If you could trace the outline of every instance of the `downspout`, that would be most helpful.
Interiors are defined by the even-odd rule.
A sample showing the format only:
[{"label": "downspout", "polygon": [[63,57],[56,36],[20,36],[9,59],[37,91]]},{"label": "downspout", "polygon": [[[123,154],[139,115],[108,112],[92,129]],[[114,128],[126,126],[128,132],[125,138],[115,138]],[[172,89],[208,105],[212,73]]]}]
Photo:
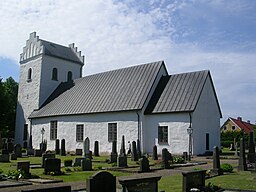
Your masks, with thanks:
[{"label": "downspout", "polygon": [[28,148],[31,149],[33,148],[32,143],[32,119],[29,119],[30,123],[30,127],[29,138]]},{"label": "downspout", "polygon": [[140,123],[140,116],[138,112],[139,111],[136,111],[138,124],[137,127],[138,125],[138,138],[141,142],[140,136],[141,138],[141,134]]}]

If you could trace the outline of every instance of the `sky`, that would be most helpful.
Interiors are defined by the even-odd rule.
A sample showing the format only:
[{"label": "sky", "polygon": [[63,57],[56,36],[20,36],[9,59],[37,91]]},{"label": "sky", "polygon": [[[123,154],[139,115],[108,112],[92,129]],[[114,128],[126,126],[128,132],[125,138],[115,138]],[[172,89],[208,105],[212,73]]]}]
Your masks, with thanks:
[{"label": "sky", "polygon": [[170,75],[180,73],[203,70],[210,70],[223,115],[222,123],[229,117],[236,117],[241,116],[245,121],[250,120],[252,124],[256,123],[256,22],[256,1],[250,0],[153,0],[125,0],[121,1],[115,0],[39,0],[35,1],[27,0],[9,0],[0,2],[0,76],[5,79],[11,76],[17,81],[19,80],[19,56],[31,32],[36,32],[39,38],[63,45],[67,45],[74,42],[85,57],[85,66],[83,70],[83,76],[100,72],[157,61],[164,60]]}]

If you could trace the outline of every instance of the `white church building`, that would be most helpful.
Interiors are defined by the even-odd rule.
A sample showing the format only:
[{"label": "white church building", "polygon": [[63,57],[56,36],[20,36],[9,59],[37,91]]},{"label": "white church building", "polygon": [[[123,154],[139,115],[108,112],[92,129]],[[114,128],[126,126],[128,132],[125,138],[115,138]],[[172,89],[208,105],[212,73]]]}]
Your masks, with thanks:
[{"label": "white church building", "polygon": [[[193,154],[202,154],[208,151],[212,151],[213,146],[220,146],[220,125],[221,111],[209,70],[169,75],[164,62],[160,61],[119,69],[82,77],[82,70],[84,63],[84,58],[73,44],[67,47],[40,39],[34,31],[27,41],[20,58],[20,72],[15,139],[17,143],[27,146],[31,137],[33,148],[38,149],[42,139],[47,140],[47,150],[55,150],[55,139],[65,139],[67,152],[83,148],[83,141],[89,136],[92,151],[94,141],[98,140],[100,153],[110,152],[112,147],[112,141],[116,140],[119,150],[122,136],[125,135],[126,147],[128,141],[135,141],[139,139],[141,143],[141,149],[143,153],[151,153],[155,144],[159,154],[164,147],[174,154],[180,154],[189,150],[191,145]],[[44,129],[44,135],[40,134]]]}]

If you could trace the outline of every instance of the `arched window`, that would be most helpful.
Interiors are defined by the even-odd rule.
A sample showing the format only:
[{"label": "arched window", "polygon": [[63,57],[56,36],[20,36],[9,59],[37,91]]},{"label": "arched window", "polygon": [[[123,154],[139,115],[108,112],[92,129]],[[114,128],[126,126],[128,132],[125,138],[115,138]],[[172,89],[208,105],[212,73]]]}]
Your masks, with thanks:
[{"label": "arched window", "polygon": [[53,68],[52,73],[52,80],[56,80],[57,82],[58,78],[58,73],[57,68]]},{"label": "arched window", "polygon": [[67,75],[67,81],[71,81],[72,79],[72,72],[70,70]]},{"label": "arched window", "polygon": [[27,78],[27,82],[30,82],[32,79],[32,68],[29,68],[28,71]]}]

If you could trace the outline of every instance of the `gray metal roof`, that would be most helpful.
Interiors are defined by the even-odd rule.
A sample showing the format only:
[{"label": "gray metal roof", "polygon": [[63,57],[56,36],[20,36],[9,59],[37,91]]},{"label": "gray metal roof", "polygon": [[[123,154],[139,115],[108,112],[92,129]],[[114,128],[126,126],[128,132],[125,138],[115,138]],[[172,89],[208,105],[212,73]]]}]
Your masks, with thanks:
[{"label": "gray metal roof", "polygon": [[69,83],[62,83],[48,99],[44,105],[40,109],[33,112],[29,118],[65,115],[95,113],[102,112],[134,110],[142,109],[142,108],[160,69],[164,65],[163,61],[153,63],[135,66],[106,72],[88,76],[75,80],[72,85]]},{"label": "gray metal roof", "polygon": [[45,50],[44,54],[51,56],[52,56],[60,58],[67,60],[74,61],[78,63],[83,65],[83,64],[74,51],[69,47],[64,46],[47,41],[43,40],[40,39],[45,49],[43,50]]},{"label": "gray metal roof", "polygon": [[[153,96],[145,112],[146,114],[155,113],[178,112],[187,112],[194,111],[196,107],[197,103],[199,99],[208,75],[210,76],[210,72],[206,70],[206,71],[193,72],[189,73],[178,74],[165,77],[163,77],[158,85],[157,90],[158,90]],[[220,107],[218,105],[219,109],[220,111]],[[216,97],[216,92],[215,95]],[[218,104],[218,99],[217,102]]]}]

